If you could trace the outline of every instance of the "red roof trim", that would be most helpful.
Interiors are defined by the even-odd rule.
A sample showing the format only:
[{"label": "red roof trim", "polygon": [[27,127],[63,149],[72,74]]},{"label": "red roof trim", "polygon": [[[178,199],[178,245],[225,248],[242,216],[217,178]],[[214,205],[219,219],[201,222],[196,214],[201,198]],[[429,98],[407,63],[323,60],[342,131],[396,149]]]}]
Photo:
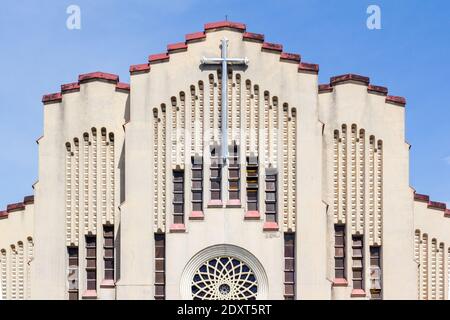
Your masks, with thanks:
[{"label": "red roof trim", "polygon": [[301,60],[301,56],[299,54],[291,53],[282,52],[280,58],[280,60],[287,60],[295,62],[300,63]]},{"label": "red roof trim", "polygon": [[431,201],[430,201],[427,206],[428,208],[432,209],[436,209],[445,211],[446,209],[446,204],[441,202]]},{"label": "red roof trim", "polygon": [[8,218],[10,212],[22,211],[25,210],[26,205],[29,205],[34,204],[34,199],[35,199],[34,195],[29,195],[31,196],[25,196],[23,202],[15,203],[7,205],[7,206],[6,210],[0,211],[0,218]]},{"label": "red roof trim", "polygon": [[193,33],[190,33],[185,35],[185,38],[186,42],[196,41],[207,38],[206,37],[206,34],[203,32],[197,32]]},{"label": "red roof trim", "polygon": [[129,91],[130,91],[130,85],[126,83],[122,83],[120,82],[116,84],[116,89],[120,90]]},{"label": "red roof trim", "polygon": [[262,49],[265,50],[281,52],[283,51],[283,45],[279,44],[273,43],[264,42],[262,46]]},{"label": "red roof trim", "polygon": [[331,92],[333,91],[333,87],[331,85],[327,84],[320,84],[318,87],[319,94],[320,93]]},{"label": "red roof trim", "polygon": [[180,43],[169,44],[167,47],[167,51],[169,52],[181,50],[187,50],[188,47],[186,43],[182,42],[178,42]]},{"label": "red roof trim", "polygon": [[109,82],[114,82],[117,84],[119,81],[119,77],[118,75],[102,72],[93,72],[91,73],[82,74],[78,76],[78,82],[70,83],[61,85],[61,92],[51,94],[47,94],[43,96],[42,101],[45,104],[49,103],[62,102],[62,94],[72,91],[79,90],[82,83],[87,81],[94,80],[105,80]]},{"label": "red roof trim", "polygon": [[368,86],[367,91],[370,93],[379,93],[386,96],[385,102],[388,103],[404,106],[406,105],[406,100],[404,97],[392,96],[388,96],[388,88],[383,86],[371,85],[370,82],[370,78],[364,76],[353,74],[345,74],[343,75],[335,76],[330,78],[330,86],[334,86],[341,83],[349,81],[353,81],[360,82]]},{"label": "red roof trim", "polygon": [[77,82],[73,83],[65,84],[61,85],[61,92],[64,93],[80,89],[80,84]]},{"label": "red roof trim", "polygon": [[406,105],[406,99],[404,97],[396,96],[387,96],[386,99],[386,103],[390,103],[399,105],[404,106]]},{"label": "red roof trim", "polygon": [[55,93],[51,94],[48,94],[43,96],[42,101],[44,103],[50,103],[61,102],[62,100],[62,94],[60,93]]},{"label": "red roof trim", "polygon": [[382,86],[378,86],[369,84],[368,87],[368,92],[375,92],[380,93],[384,95],[387,95],[388,93],[388,88]]},{"label": "red roof trim", "polygon": [[26,205],[29,204],[33,204],[34,202],[34,196],[32,195],[30,196],[28,196],[24,197],[23,203]]},{"label": "red roof trim", "polygon": [[264,42],[265,37],[264,34],[259,34],[255,33],[245,32],[243,35],[243,40],[248,40],[260,42]]},{"label": "red roof trim", "polygon": [[427,202],[427,204],[430,200],[430,197],[428,195],[420,194],[415,193],[414,196],[414,200],[416,201]]},{"label": "red roof trim", "polygon": [[168,61],[170,57],[169,56],[167,53],[161,53],[157,54],[154,54],[149,56],[148,61],[149,59],[149,63],[153,63],[162,62]]},{"label": "red roof trim", "polygon": [[117,82],[119,81],[119,77],[118,75],[102,72],[93,72],[91,73],[83,74],[79,75],[78,81],[81,83],[85,81],[94,80],[103,80]]},{"label": "red roof trim", "polygon": [[427,208],[432,209],[444,211],[444,216],[446,217],[450,217],[450,210],[446,208],[446,203],[434,201],[430,201],[430,197],[427,195],[422,194],[414,193],[414,200],[419,202],[423,202],[427,203]]},{"label": "red roof trim", "polygon": [[319,71],[319,66],[318,64],[304,63],[300,63],[298,69],[299,72],[305,71],[310,72],[318,73]]},{"label": "red roof trim", "polygon": [[366,85],[369,85],[370,81],[371,80],[367,77],[354,74],[345,74],[343,75],[335,76],[330,78],[330,84],[333,86],[343,82],[350,81],[362,82],[363,83]]},{"label": "red roof trim", "polygon": [[129,70],[130,74],[132,74],[140,72],[146,72],[150,71],[150,65],[147,63],[145,64],[131,65]]},{"label": "red roof trim", "polygon": [[11,204],[7,205],[7,212],[10,213],[10,212],[24,210],[25,208],[25,207],[24,203],[20,202],[20,203]]},{"label": "red roof trim", "polygon": [[227,28],[233,29],[241,31],[245,31],[246,29],[246,25],[242,23],[227,21],[220,21],[216,22],[206,23],[204,26],[204,30],[207,31],[212,29],[216,29]]}]

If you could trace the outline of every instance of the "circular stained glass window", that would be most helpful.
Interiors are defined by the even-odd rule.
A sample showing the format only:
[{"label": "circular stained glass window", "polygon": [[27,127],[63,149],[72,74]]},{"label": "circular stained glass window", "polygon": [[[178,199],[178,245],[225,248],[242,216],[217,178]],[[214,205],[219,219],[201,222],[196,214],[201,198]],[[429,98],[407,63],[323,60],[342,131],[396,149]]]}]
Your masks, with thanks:
[{"label": "circular stained glass window", "polygon": [[192,292],[192,298],[195,300],[255,300],[258,293],[258,281],[252,269],[246,264],[237,258],[231,257],[225,257],[221,256],[210,259],[205,262],[198,268],[193,277],[191,286]]}]

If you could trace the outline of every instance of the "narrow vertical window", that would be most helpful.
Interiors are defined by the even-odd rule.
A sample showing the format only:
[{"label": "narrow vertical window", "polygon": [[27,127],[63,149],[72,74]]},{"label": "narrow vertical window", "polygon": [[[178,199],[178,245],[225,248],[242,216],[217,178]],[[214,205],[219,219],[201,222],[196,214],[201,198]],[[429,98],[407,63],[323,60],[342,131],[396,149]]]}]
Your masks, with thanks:
[{"label": "narrow vertical window", "polygon": [[25,297],[25,274],[24,269],[25,271],[24,265],[25,261],[24,254],[24,246],[22,241],[18,242],[18,268],[17,272],[18,284],[18,299],[22,301]]},{"label": "narrow vertical window", "polygon": [[351,227],[352,233],[356,233],[357,229],[357,186],[357,157],[356,150],[357,146],[356,143],[357,135],[356,131],[357,131],[356,125],[352,125],[351,128],[350,144],[349,148],[350,154],[349,158],[350,162],[350,177],[349,175],[350,181],[350,201],[351,223]]},{"label": "narrow vertical window", "polygon": [[156,300],[165,300],[165,234],[155,234],[155,289],[154,296]]},{"label": "narrow vertical window", "polygon": [[254,121],[254,115],[252,118],[252,110],[251,106],[252,102],[251,83],[251,80],[246,80],[245,85],[245,129],[247,130],[247,134],[245,135],[246,139],[246,152],[250,152],[250,147],[253,143],[253,131],[252,133],[253,128],[252,124],[254,124],[250,121]]},{"label": "narrow vertical window", "polygon": [[160,198],[157,200],[161,202],[160,203],[157,224],[157,230],[164,228],[166,224],[166,198],[165,194],[166,186],[166,166],[168,165],[169,159],[166,154],[167,146],[167,132],[166,128],[167,124],[166,104],[160,104],[161,111],[160,116],[160,120],[158,140],[158,146],[159,150],[158,157],[158,162],[159,170],[158,175],[160,175],[159,182],[160,180]]},{"label": "narrow vertical window", "polygon": [[348,184],[347,186],[348,180],[348,175],[347,158],[348,160],[347,151],[348,148],[347,143],[347,127],[344,123],[342,126],[342,132],[340,142],[341,142],[340,149],[341,154],[340,155],[340,165],[341,163],[340,172],[341,179],[340,184],[340,194],[341,204],[340,202],[341,217],[342,221],[346,221],[347,214],[348,208],[348,196],[347,192]]},{"label": "narrow vertical window", "polygon": [[382,299],[382,285],[381,262],[381,246],[370,246],[370,275],[371,287],[370,289],[371,299],[377,300]]},{"label": "narrow vertical window", "polygon": [[424,300],[428,300],[429,296],[428,297],[429,280],[428,276],[429,272],[429,267],[428,269],[429,263],[428,256],[429,252],[428,245],[428,237],[427,233],[422,235],[421,248],[421,259],[420,263],[421,275],[422,284],[421,282],[421,292],[422,294],[421,299]]},{"label": "narrow vertical window", "polygon": [[228,175],[229,191],[229,205],[233,205],[240,206],[240,167],[239,162],[238,145],[235,143],[233,143],[229,155],[229,164],[228,169],[229,177]]},{"label": "narrow vertical window", "polygon": [[173,212],[174,216],[173,221],[175,225],[184,225],[184,170],[173,170],[173,207],[174,211]]},{"label": "narrow vertical window", "polygon": [[86,238],[86,273],[87,287],[87,291],[96,291],[97,280],[96,257],[96,239],[95,235],[87,235]]},{"label": "narrow vertical window", "polygon": [[260,128],[259,126],[260,122],[260,118],[262,123],[264,121],[260,115],[260,103],[259,86],[255,84],[254,89],[254,96],[253,94],[254,101],[252,117],[253,122],[254,120],[254,125],[251,131],[252,136],[253,134],[254,140],[254,151],[257,152],[259,148],[262,148],[259,144],[259,135]]},{"label": "narrow vertical window", "polygon": [[72,174],[74,186],[73,191],[72,217],[71,226],[71,243],[77,245],[78,243],[79,226],[80,206],[80,148],[79,139],[75,137],[74,142],[74,162],[72,163],[73,167]]},{"label": "narrow vertical window", "polygon": [[221,204],[221,168],[218,149],[220,147],[214,147],[211,151],[211,156],[210,179],[211,204]]},{"label": "narrow vertical window", "polygon": [[416,230],[415,233],[414,243],[415,255],[415,261],[417,265],[417,275],[418,273],[417,282],[417,295],[418,293],[417,299],[420,300],[421,298],[421,291],[422,287],[421,285],[422,281],[421,264],[421,242],[420,237],[421,239],[421,234],[420,230]]},{"label": "narrow vertical window", "polygon": [[444,243],[440,243],[438,251],[438,294],[437,299],[442,300],[446,299],[445,298],[445,272],[444,247]]},{"label": "narrow vertical window", "polygon": [[445,283],[445,290],[448,290],[448,294],[450,294],[450,248],[448,248],[446,252],[447,256],[447,262],[446,267],[447,265],[447,270],[444,270],[446,279],[447,279],[447,283]]},{"label": "narrow vertical window", "polygon": [[192,186],[191,184],[192,192],[192,209],[191,218],[199,218],[203,217],[203,157],[192,157],[191,162],[192,160]]},{"label": "narrow vertical window", "polygon": [[71,149],[71,145],[68,141],[66,144],[66,165],[65,188],[66,196],[65,194],[66,201],[65,205],[66,219],[66,244],[69,245],[71,244],[71,236],[72,216],[71,211],[72,213],[72,158],[73,154]]},{"label": "narrow vertical window", "polygon": [[222,74],[221,70],[218,70],[217,73],[217,97],[217,102],[216,100],[217,110],[216,116],[217,120],[216,121],[217,125],[215,126],[216,134],[216,139],[220,145],[223,141],[222,142],[222,137],[220,133],[222,126],[222,94],[227,94],[222,92]]},{"label": "narrow vertical window", "polygon": [[265,195],[266,193],[265,206],[266,208],[265,213],[266,217],[265,230],[271,230],[278,229],[277,218],[277,212],[278,214],[277,205],[277,173],[275,169],[266,169],[266,190]]},{"label": "narrow vertical window", "polygon": [[336,223],[341,220],[340,212],[339,209],[340,205],[339,200],[339,169],[340,171],[339,164],[339,131],[335,129],[334,133],[333,148],[333,202],[334,222]]},{"label": "narrow vertical window", "polygon": [[375,213],[375,140],[374,136],[370,136],[369,143],[368,161],[369,171],[368,169],[369,175],[368,179],[369,187],[368,198],[369,208],[368,206],[369,214],[369,238],[370,244],[374,244],[376,241],[376,227],[375,222],[376,224]]},{"label": "narrow vertical window", "polygon": [[254,156],[248,156],[247,159],[247,215],[250,216],[255,215],[259,218],[258,196],[258,184],[259,180],[258,171],[258,157]]},{"label": "narrow vertical window", "polygon": [[[210,141],[214,141],[216,136],[216,132],[215,131],[217,127],[216,126],[216,120],[215,101],[214,78],[213,74],[209,74],[209,105],[210,107],[208,111],[209,111],[209,135],[208,140]],[[204,130],[207,130],[206,126]]]},{"label": "narrow vertical window", "polygon": [[196,100],[199,98],[196,94],[195,86],[191,84],[190,88],[191,116],[190,122],[191,124],[191,139],[189,143],[191,144],[191,153],[194,154],[198,151],[198,144],[201,139],[199,138],[198,133],[197,127],[198,125],[198,110]]},{"label": "narrow vertical window", "polygon": [[0,258],[1,276],[0,280],[1,284],[1,294],[2,300],[6,300],[7,298],[7,255],[6,250],[2,249],[0,252]]},{"label": "narrow vertical window", "polygon": [[363,235],[353,235],[352,238],[352,280],[353,286],[352,297],[358,297],[365,296],[364,285],[364,257],[363,253],[364,249],[363,244]]},{"label": "narrow vertical window", "polygon": [[108,221],[112,224],[114,224],[115,214],[115,162],[115,156],[114,139],[114,135],[113,133],[109,133],[109,208],[110,206]]},{"label": "narrow vertical window", "polygon": [[171,98],[172,111],[171,116],[171,130],[172,134],[171,143],[171,151],[172,163],[174,164],[178,163],[177,155],[178,153],[177,143],[178,139],[177,123],[179,111],[179,107],[177,103],[177,98],[173,96]]},{"label": "narrow vertical window", "polygon": [[184,162],[185,156],[185,137],[186,115],[186,96],[184,92],[180,92],[180,112],[178,112],[179,119],[177,120],[179,129],[176,131],[178,132],[179,150],[180,161],[178,163]]},{"label": "narrow vertical window", "polygon": [[27,299],[31,299],[31,265],[34,258],[34,245],[32,237],[28,237],[27,240],[27,262],[26,267],[27,271]]},{"label": "narrow vertical window", "polygon": [[436,239],[432,239],[431,244],[430,256],[431,264],[430,277],[431,291],[431,295],[430,299],[432,300],[436,300],[436,289],[437,281],[436,283],[437,277],[437,241]]},{"label": "narrow vertical window", "polygon": [[114,283],[114,225],[104,225],[103,229],[104,241],[104,280],[106,280],[112,284]]},{"label": "narrow vertical window", "polygon": [[[78,241],[79,239],[80,228],[86,230],[88,223],[88,219],[90,212],[90,169],[90,155],[91,143],[89,140],[89,135],[86,131],[83,135],[83,170],[82,179],[83,201],[83,206],[82,215],[78,219],[76,235],[77,242],[76,245],[79,245]],[[84,227],[82,226],[84,222]]]},{"label": "narrow vertical window", "polygon": [[199,89],[199,95],[198,97],[200,106],[199,107],[199,131],[198,135],[199,139],[199,149],[203,151],[204,137],[203,135],[204,131],[204,121],[205,113],[204,105],[205,101],[204,94],[204,85],[203,81],[199,81],[198,83]]},{"label": "narrow vertical window", "polygon": [[78,300],[79,294],[78,276],[79,260],[78,247],[67,247],[68,259],[68,274],[67,278],[68,282],[68,296],[69,300]]},{"label": "narrow vertical window", "polygon": [[85,223],[87,223],[85,232],[92,232],[96,233],[97,222],[97,218],[96,218],[98,210],[97,211],[98,203],[98,137],[96,128],[92,128],[92,136],[91,159],[91,169],[92,167],[91,176],[91,182],[90,180],[91,186],[91,190],[92,194],[90,198],[91,200],[91,210],[90,214],[85,216]]},{"label": "narrow vertical window", "polygon": [[335,277],[334,284],[335,286],[342,285],[347,285],[346,274],[346,263],[345,259],[346,255],[346,241],[345,224],[336,224],[334,227],[335,236],[334,249],[335,249],[334,258]]},{"label": "narrow vertical window", "polygon": [[153,203],[154,219],[156,226],[158,226],[159,218],[159,211],[160,207],[159,202],[159,194],[160,196],[159,187],[159,160],[160,156],[159,143],[159,130],[160,122],[158,110],[157,108],[153,108],[153,118],[154,116],[153,125],[153,179],[154,183],[153,198]]},{"label": "narrow vertical window", "polygon": [[106,128],[102,128],[101,130],[100,153],[100,157],[99,161],[100,167],[100,188],[101,202],[100,200],[101,206],[101,217],[102,223],[106,223],[107,217],[107,187],[108,189],[107,182],[107,147]]},{"label": "narrow vertical window", "polygon": [[285,233],[284,238],[284,244],[285,274],[284,285],[285,283],[285,292],[284,294],[285,300],[295,300],[295,233]]},{"label": "narrow vertical window", "polygon": [[268,91],[264,91],[264,117],[263,121],[264,121],[263,127],[264,139],[264,146],[262,147],[264,151],[264,158],[265,162],[264,163],[265,167],[269,167],[268,166],[271,161],[271,158],[269,154],[269,150],[272,148],[271,143],[271,120],[270,122],[271,117],[270,98],[269,93]]},{"label": "narrow vertical window", "polygon": [[10,299],[14,300],[17,299],[17,249],[16,247],[13,243],[10,248],[11,248],[10,255],[11,259],[10,270],[9,269],[11,285],[10,287],[11,291]]}]

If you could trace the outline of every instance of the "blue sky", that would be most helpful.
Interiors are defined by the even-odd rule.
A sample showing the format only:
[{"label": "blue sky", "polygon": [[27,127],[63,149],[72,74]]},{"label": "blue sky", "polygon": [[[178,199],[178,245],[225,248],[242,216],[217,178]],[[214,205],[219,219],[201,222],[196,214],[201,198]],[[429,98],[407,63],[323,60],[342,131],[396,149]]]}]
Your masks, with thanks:
[{"label": "blue sky", "polygon": [[[146,62],[147,54],[164,52],[167,44],[184,40],[184,34],[202,30],[205,22],[223,20],[226,14],[230,20],[246,23],[249,31],[266,34],[266,41],[282,43],[286,51],[301,53],[304,62],[320,63],[320,83],[328,82],[330,76],[346,73],[354,73],[369,76],[374,84],[388,86],[390,94],[404,96],[408,99],[406,126],[408,142],[412,145],[410,163],[410,183],[418,192],[429,194],[435,200],[450,203],[450,62],[450,2],[445,0],[423,1],[418,0],[374,1],[356,0],[337,1],[327,0],[267,1],[133,0],[121,1],[55,0],[2,1],[0,8],[0,159],[0,210],[10,203],[21,201],[25,195],[32,194],[32,184],[37,180],[38,150],[35,140],[42,135],[42,94],[58,92],[61,84],[76,81],[78,74],[94,71],[104,71],[119,74],[122,81],[129,82],[129,65]],[[371,3],[381,7],[382,30],[369,30],[366,26],[366,9]],[[73,3],[81,8],[81,30],[67,30],[66,25],[66,9]]]}]

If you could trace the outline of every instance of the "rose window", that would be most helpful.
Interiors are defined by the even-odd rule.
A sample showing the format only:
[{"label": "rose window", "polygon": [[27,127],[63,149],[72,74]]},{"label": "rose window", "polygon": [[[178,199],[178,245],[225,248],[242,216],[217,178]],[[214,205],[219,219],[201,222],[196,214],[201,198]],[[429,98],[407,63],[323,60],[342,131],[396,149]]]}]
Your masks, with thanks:
[{"label": "rose window", "polygon": [[198,268],[193,277],[191,286],[192,292],[192,298],[195,300],[255,300],[258,293],[258,284],[257,279],[252,269],[246,264],[240,260],[232,257],[217,257],[208,260]]}]

